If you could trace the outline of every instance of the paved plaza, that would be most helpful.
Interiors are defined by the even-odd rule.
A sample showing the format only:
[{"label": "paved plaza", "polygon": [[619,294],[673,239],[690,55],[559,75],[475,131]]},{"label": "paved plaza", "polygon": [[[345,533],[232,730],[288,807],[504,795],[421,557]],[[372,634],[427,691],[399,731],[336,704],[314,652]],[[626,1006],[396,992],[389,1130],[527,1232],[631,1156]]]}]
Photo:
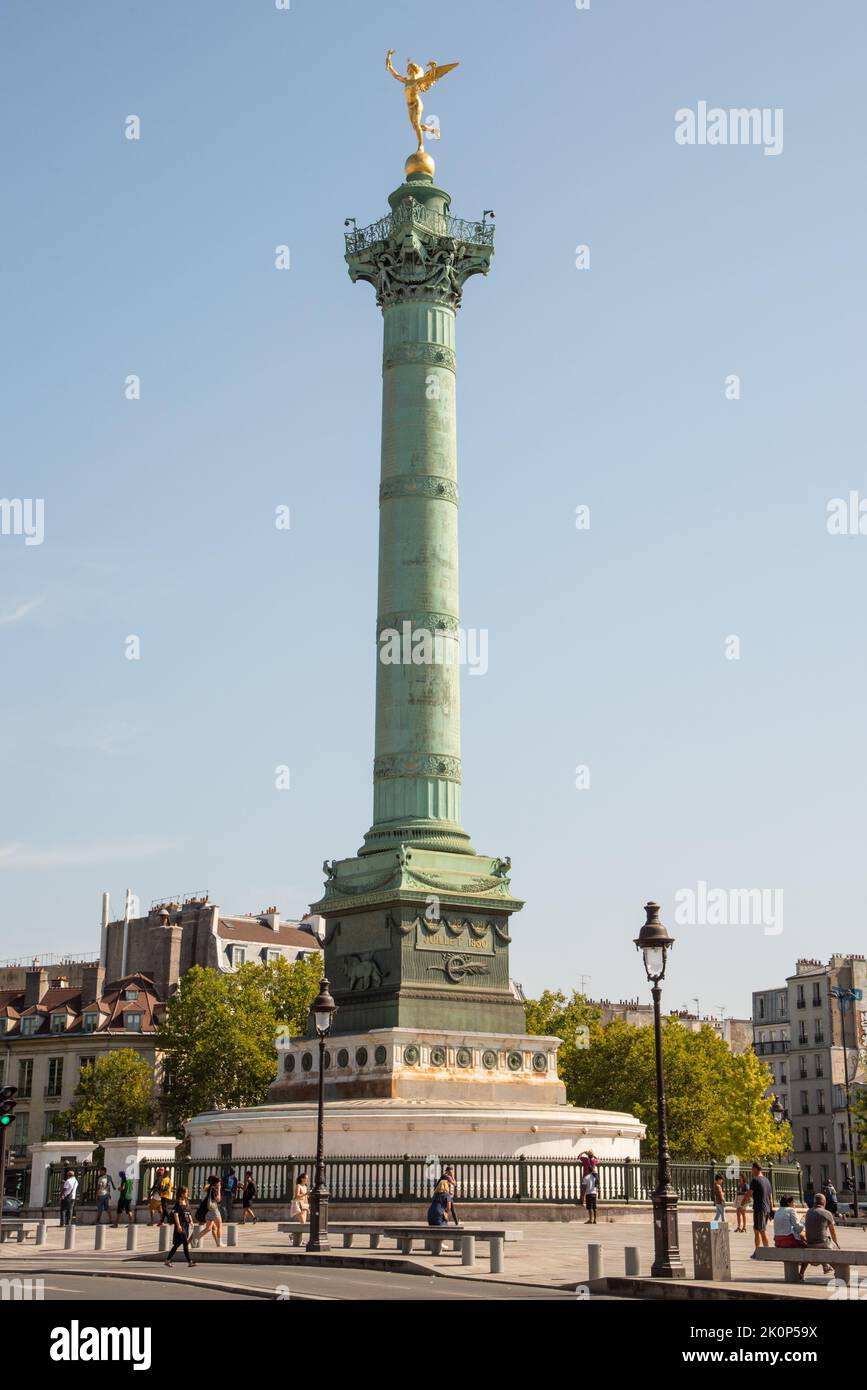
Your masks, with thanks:
[{"label": "paved plaza", "polygon": [[[626,1246],[638,1248],[640,1276],[648,1279],[653,1254],[650,1212],[639,1216],[590,1226],[582,1221],[508,1223],[508,1229],[520,1233],[520,1240],[506,1242],[503,1274],[490,1275],[486,1247],[477,1244],[477,1261],[471,1269],[462,1265],[460,1253],[448,1251],[436,1256],[419,1249],[404,1257],[388,1244],[371,1253],[364,1238],[357,1238],[352,1250],[343,1250],[341,1238],[335,1235],[331,1256],[308,1257],[303,1250],[293,1250],[288,1235],[277,1233],[276,1222],[238,1228],[238,1247],[217,1249],[211,1240],[196,1251],[197,1269],[189,1272],[179,1256],[172,1272],[164,1270],[159,1252],[157,1227],[139,1226],[139,1251],[126,1252],[126,1229],[106,1228],[104,1251],[95,1252],[93,1226],[76,1227],[76,1249],[65,1252],[61,1227],[51,1224],[46,1246],[8,1242],[0,1246],[0,1275],[5,1276],[38,1268],[139,1272],[168,1280],[206,1279],[214,1288],[218,1282],[231,1289],[239,1283],[261,1286],[261,1297],[277,1286],[280,1268],[286,1269],[286,1282],[291,1286],[293,1269],[316,1265],[318,1296],[329,1297],[329,1279],[333,1279],[335,1291],[346,1285],[346,1269],[384,1270],[423,1280],[426,1272],[459,1281],[479,1281],[487,1285],[524,1285],[551,1291],[573,1291],[589,1279],[589,1244],[602,1245],[605,1277],[624,1277]],[[758,1264],[750,1258],[753,1248],[752,1231],[740,1236],[730,1227],[732,1282],[715,1288],[752,1293],[755,1297],[829,1298],[829,1283],[819,1266],[811,1267],[803,1286],[785,1285],[781,1266]],[[691,1213],[680,1222],[681,1250],[689,1281],[693,1279]],[[841,1229],[838,1234],[842,1249],[867,1249],[867,1231]],[[401,1297],[411,1297],[413,1286],[410,1281]],[[323,1262],[333,1261],[333,1269],[323,1268]]]}]

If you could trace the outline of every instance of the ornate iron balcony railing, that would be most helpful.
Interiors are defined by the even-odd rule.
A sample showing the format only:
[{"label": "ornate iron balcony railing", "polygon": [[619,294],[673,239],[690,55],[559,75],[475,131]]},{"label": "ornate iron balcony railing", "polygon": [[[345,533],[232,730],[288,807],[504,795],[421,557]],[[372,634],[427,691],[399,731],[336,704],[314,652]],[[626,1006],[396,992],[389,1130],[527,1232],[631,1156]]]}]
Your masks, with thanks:
[{"label": "ornate iron balcony railing", "polygon": [[435,235],[475,245],[493,246],[494,236],[494,223],[485,221],[473,222],[429,211],[413,198],[409,198],[399,204],[393,213],[364,228],[355,228],[345,234],[346,254],[358,254],[378,243],[387,241],[407,227],[418,227]]}]

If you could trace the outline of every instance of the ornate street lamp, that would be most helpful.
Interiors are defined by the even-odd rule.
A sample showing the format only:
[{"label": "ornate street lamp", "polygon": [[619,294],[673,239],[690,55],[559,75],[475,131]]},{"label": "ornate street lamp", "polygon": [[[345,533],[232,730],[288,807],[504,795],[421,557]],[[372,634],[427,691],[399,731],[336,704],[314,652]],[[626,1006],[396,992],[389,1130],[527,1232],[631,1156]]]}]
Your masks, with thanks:
[{"label": "ornate street lamp", "polygon": [[853,1133],[851,1102],[851,1091],[846,1033],[846,1014],[856,1001],[862,998],[862,990],[840,986],[832,986],[829,993],[837,1000],[840,1016],[841,1041],[844,1071],[844,1086],[846,1106],[850,1171],[850,1177],[852,1189],[852,1214],[855,1219],[859,1218],[857,1164]]},{"label": "ornate street lamp", "polygon": [[327,1251],[329,1247],[327,1225],[329,1196],[324,1177],[324,1097],[325,1043],[332,1025],[337,1006],[331,994],[328,980],[324,977],[320,982],[320,990],[310,1009],[319,1043],[317,1146],[315,1177],[310,1214],[310,1233],[306,1249],[311,1252]]},{"label": "ornate street lamp", "polygon": [[770,1107],[771,1114],[774,1121],[777,1126],[781,1125],[785,1117],[785,1111],[778,1098],[775,1096]]},{"label": "ornate street lamp", "polygon": [[672,1185],[670,1155],[668,1141],[662,1053],[661,1012],[661,982],[664,977],[668,952],[675,942],[659,919],[660,906],[652,901],[645,904],[646,920],[634,944],[641,952],[653,999],[656,1066],[658,1133],[658,1165],[657,1184],[652,1196],[654,1235],[654,1258],[650,1277],[667,1278],[682,1278],[687,1275],[679,1253],[677,1214],[678,1193]]}]

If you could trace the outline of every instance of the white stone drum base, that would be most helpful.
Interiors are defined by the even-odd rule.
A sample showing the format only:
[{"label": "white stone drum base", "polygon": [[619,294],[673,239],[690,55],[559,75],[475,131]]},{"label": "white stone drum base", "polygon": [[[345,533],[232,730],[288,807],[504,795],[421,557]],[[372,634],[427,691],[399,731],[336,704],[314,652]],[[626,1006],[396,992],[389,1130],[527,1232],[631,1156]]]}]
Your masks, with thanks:
[{"label": "white stone drum base", "polygon": [[[572,1158],[590,1148],[598,1158],[637,1159],[644,1126],[631,1114],[579,1108],[566,1105],[530,1106],[485,1105],[468,1101],[374,1099],[325,1102],[325,1149],[327,1158],[403,1156],[447,1159],[466,1157],[517,1158]],[[295,1156],[309,1161],[316,1152],[317,1106],[313,1103],[297,1102],[202,1114],[188,1122],[192,1159],[215,1158],[221,1145],[231,1144],[233,1160]]]}]

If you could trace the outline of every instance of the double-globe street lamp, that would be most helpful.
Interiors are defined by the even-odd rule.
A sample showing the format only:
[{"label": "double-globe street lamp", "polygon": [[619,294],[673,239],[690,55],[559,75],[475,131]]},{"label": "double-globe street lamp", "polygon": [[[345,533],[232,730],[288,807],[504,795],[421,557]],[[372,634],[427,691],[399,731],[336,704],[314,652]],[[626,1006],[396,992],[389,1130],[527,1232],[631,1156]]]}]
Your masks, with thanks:
[{"label": "double-globe street lamp", "polygon": [[325,1044],[332,1025],[337,1006],[331,994],[328,979],[321,978],[319,992],[312,1004],[310,1010],[316,1034],[319,1040],[318,1109],[317,1128],[317,1150],[314,1186],[311,1199],[309,1239],[306,1248],[309,1252],[320,1252],[329,1250],[328,1233],[328,1203],[329,1195],[325,1182],[324,1145],[324,1092]]},{"label": "double-globe street lamp", "polygon": [[662,1051],[661,1010],[661,982],[664,977],[668,952],[675,942],[659,919],[660,906],[653,902],[645,904],[646,920],[635,942],[636,948],[641,951],[647,978],[650,983],[654,1009],[658,1137],[658,1166],[656,1187],[652,1195],[654,1238],[654,1259],[651,1270],[651,1278],[684,1278],[687,1272],[680,1258],[677,1217],[678,1194],[671,1181],[671,1162],[668,1141]]}]

